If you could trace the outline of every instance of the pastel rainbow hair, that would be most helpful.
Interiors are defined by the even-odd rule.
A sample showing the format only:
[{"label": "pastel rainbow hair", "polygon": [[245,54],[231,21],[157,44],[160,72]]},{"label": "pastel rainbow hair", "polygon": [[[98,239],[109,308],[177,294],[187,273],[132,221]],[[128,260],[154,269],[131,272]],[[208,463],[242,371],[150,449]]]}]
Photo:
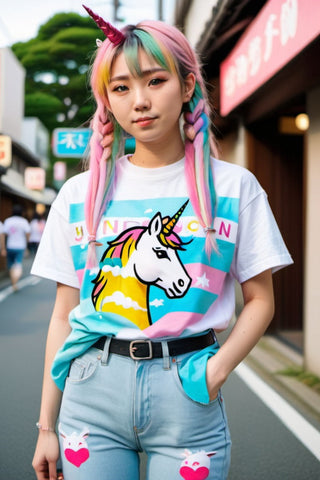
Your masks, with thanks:
[{"label": "pastel rainbow hair", "polygon": [[124,154],[124,132],[108,108],[107,86],[110,80],[110,74],[113,62],[120,53],[124,53],[129,70],[135,74],[140,74],[138,52],[141,48],[160,65],[172,73],[177,74],[182,84],[189,73],[194,73],[196,80],[196,86],[191,100],[184,105],[183,111],[185,135],[185,173],[190,199],[200,224],[206,230],[206,251],[209,255],[213,247],[216,251],[213,225],[214,215],[217,201],[210,155],[218,156],[214,138],[210,128],[210,108],[199,60],[186,38],[178,29],[159,21],[144,21],[134,26],[130,25],[121,30],[120,34],[123,38],[122,42],[115,44],[107,37],[98,48],[91,72],[91,87],[97,106],[91,125],[93,132],[90,143],[90,178],[85,203],[85,216],[89,237],[89,248],[87,262],[88,269],[96,264],[95,249],[97,228],[108,202],[112,197],[112,190],[114,183],[116,160]]}]

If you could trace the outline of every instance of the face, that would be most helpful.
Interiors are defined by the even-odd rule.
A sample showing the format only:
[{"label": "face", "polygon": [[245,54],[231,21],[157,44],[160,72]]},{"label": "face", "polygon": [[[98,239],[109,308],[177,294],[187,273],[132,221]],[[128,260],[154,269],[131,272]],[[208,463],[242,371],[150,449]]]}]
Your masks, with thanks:
[{"label": "face", "polygon": [[164,141],[168,142],[170,138],[180,134],[179,125],[179,119],[183,103],[190,100],[194,86],[194,77],[192,73],[190,78],[182,86],[177,75],[169,72],[160,66],[155,60],[151,58],[141,49],[139,53],[139,59],[142,75],[138,76],[132,74],[128,68],[123,52],[116,58],[111,71],[110,82],[107,89],[109,103],[109,107],[116,119],[123,129],[135,138],[136,142],[147,143],[159,143]]}]

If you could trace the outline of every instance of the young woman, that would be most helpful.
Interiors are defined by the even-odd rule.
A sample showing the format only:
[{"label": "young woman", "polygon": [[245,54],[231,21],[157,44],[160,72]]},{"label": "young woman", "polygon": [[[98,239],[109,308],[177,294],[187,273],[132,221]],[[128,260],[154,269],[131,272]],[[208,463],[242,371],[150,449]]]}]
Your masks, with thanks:
[{"label": "young woman", "polygon": [[[57,294],[48,334],[38,440],[33,462],[38,479],[55,478],[59,447],[65,479],[139,480],[139,451],[145,451],[148,457],[147,476],[148,480],[226,479],[230,460],[230,439],[221,388],[230,373],[255,345],[272,319],[274,306],[271,273],[292,262],[267,203],[266,195],[252,174],[245,169],[209,157],[216,150],[210,128],[210,114],[205,88],[196,56],[184,36],[175,28],[156,21],[146,21],[119,31],[87,9],[107,37],[98,47],[91,75],[91,84],[97,107],[92,123],[89,171],[73,177],[65,183],[52,207],[33,268],[33,273],[57,281]],[[234,279],[241,283],[245,306],[227,340],[220,349],[214,333],[227,327],[234,308]],[[135,152],[131,155],[123,155],[124,140],[129,135],[135,138]]]}]

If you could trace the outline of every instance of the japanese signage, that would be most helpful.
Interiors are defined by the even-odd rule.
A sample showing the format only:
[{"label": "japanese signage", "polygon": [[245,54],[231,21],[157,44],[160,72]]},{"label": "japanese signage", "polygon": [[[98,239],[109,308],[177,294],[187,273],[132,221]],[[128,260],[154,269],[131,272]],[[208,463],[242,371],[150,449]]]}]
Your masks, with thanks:
[{"label": "japanese signage", "polygon": [[11,165],[12,157],[12,151],[11,146],[12,142],[10,137],[6,135],[0,135],[0,164],[1,166],[6,168],[10,166]]},{"label": "japanese signage", "polygon": [[58,161],[54,163],[53,175],[54,177],[53,181],[55,188],[59,190],[62,186],[67,176],[67,166],[65,162],[61,161]]},{"label": "japanese signage", "polygon": [[43,168],[37,167],[27,167],[25,170],[24,179],[26,188],[30,189],[31,190],[43,190],[45,186],[45,171]]},{"label": "japanese signage", "polygon": [[55,156],[60,157],[70,157],[81,158],[84,154],[86,150],[92,133],[92,129],[78,128],[58,128],[53,130],[53,151]]},{"label": "japanese signage", "polygon": [[61,161],[59,161],[54,163],[54,180],[59,182],[62,181],[62,182],[65,181],[66,177],[66,163]]},{"label": "japanese signage", "polygon": [[320,34],[320,1],[304,0],[269,0],[261,10],[256,18],[250,25],[235,47],[221,65],[220,79],[221,83],[221,115],[226,115],[250,95],[258,88],[273,76],[309,44]]}]

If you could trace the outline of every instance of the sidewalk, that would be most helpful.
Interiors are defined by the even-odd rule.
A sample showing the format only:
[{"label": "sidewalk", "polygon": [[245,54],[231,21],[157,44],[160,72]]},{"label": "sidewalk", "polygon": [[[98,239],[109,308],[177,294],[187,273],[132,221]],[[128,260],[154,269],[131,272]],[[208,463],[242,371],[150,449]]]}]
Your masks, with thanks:
[{"label": "sidewalk", "polygon": [[298,370],[303,368],[303,357],[292,348],[288,346],[280,340],[273,336],[264,335],[246,359],[245,364],[257,373],[260,377],[283,397],[303,415],[320,428],[320,394],[319,385],[317,388],[309,386],[297,379],[297,376],[290,376],[279,373],[288,370]]}]

